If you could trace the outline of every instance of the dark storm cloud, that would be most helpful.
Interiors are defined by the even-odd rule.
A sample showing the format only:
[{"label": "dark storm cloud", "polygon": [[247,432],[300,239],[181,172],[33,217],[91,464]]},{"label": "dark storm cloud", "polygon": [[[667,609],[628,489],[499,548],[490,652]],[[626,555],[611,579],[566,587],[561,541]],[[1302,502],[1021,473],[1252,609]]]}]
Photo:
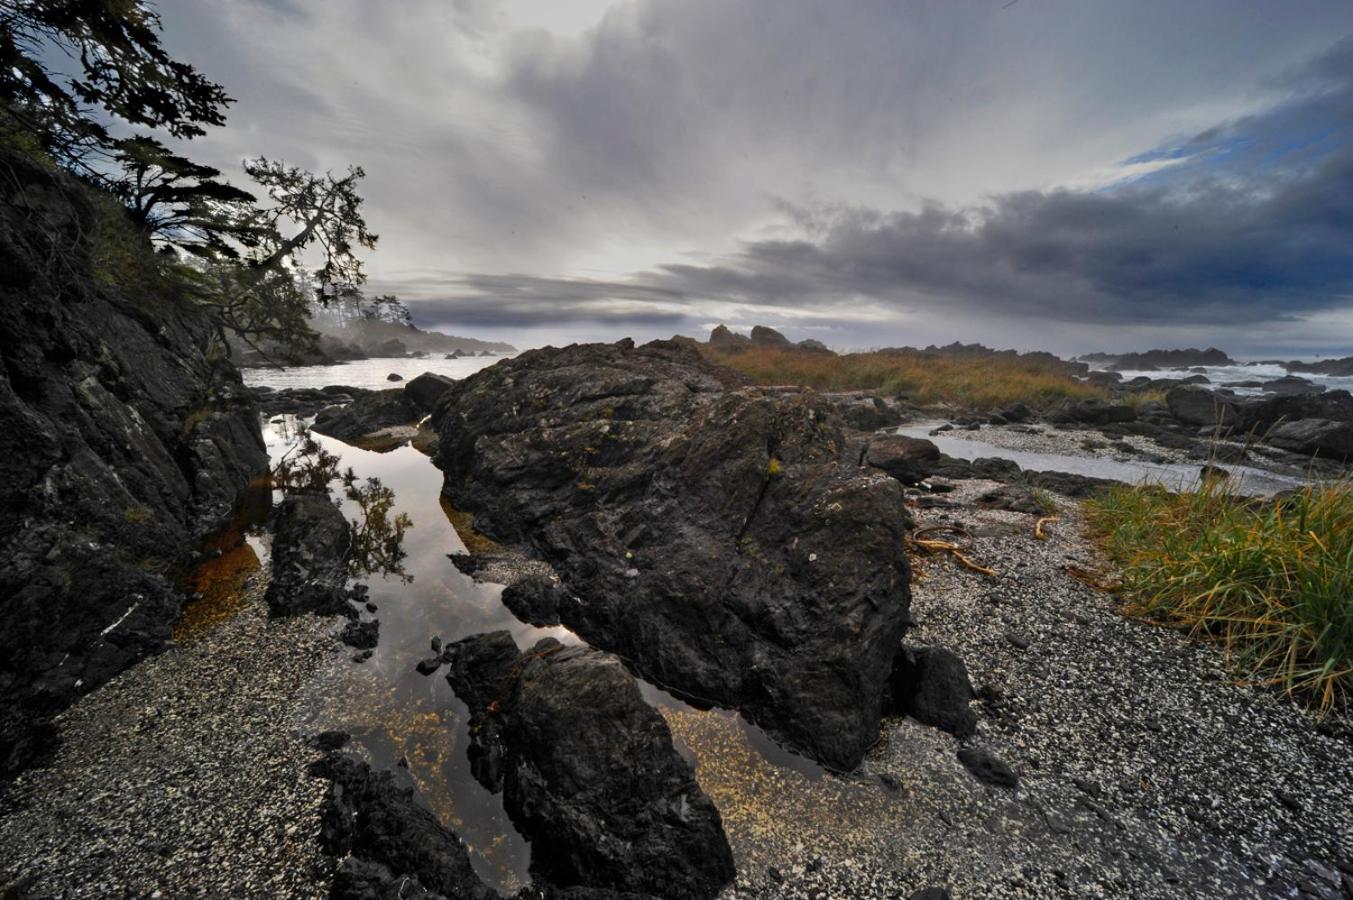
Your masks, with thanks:
[{"label": "dark storm cloud", "polygon": [[1283,319],[1349,306],[1353,289],[1353,41],[1344,41],[1286,80],[1297,91],[1264,112],[1221,124],[1160,155],[1186,158],[1184,165],[1112,190],[1024,191],[997,196],[977,208],[952,209],[930,203],[917,212],[887,212],[843,205],[786,209],[803,238],[746,242],[737,252],[712,264],[668,264],[618,280],[546,279],[527,276],[473,276],[445,286],[457,297],[436,304],[437,317],[469,315],[478,323],[518,323],[530,316],[644,322],[643,304],[661,304],[660,320],[711,301],[774,312],[849,310],[863,302],[904,310],[941,308],[1065,322],[1238,324]]}]

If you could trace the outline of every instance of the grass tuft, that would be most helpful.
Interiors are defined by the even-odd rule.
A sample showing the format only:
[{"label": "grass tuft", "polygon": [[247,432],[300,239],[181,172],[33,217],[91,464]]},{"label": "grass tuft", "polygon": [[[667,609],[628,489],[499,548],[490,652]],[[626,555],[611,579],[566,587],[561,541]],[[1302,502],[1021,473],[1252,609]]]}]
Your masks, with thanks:
[{"label": "grass tuft", "polygon": [[948,403],[969,409],[987,409],[1020,402],[1043,407],[1062,399],[1107,399],[1107,392],[1047,363],[996,356],[971,357],[921,351],[857,353],[841,355],[761,348],[727,351],[702,345],[701,351],[711,360],[743,374],[758,384],[796,385],[831,391],[866,390],[904,398],[916,404]]},{"label": "grass tuft", "polygon": [[1238,496],[1222,481],[1205,482],[1196,493],[1172,494],[1151,486],[1114,488],[1087,504],[1092,533],[1122,571],[1121,592],[1130,613],[1221,643],[1231,664],[1254,682],[1276,686],[1325,712],[1345,702],[1353,682],[1353,483],[1321,484],[1266,501]]}]

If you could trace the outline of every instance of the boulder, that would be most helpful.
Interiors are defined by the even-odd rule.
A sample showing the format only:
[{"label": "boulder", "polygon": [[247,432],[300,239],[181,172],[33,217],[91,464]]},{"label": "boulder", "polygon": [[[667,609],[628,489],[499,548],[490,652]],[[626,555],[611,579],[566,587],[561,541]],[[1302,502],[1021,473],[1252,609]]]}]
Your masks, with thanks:
[{"label": "boulder", "polygon": [[331,406],[318,412],[310,430],[351,443],[367,435],[396,425],[414,425],[420,417],[403,387],[381,391],[373,391],[359,397],[349,404]]},{"label": "boulder", "polygon": [[866,464],[883,471],[904,484],[913,485],[923,481],[934,469],[940,458],[940,452],[937,446],[929,440],[899,435],[880,434],[873,437],[866,448],[864,460]]},{"label": "boulder", "polygon": [[1325,386],[1316,384],[1304,378],[1297,376],[1290,375],[1262,383],[1261,387],[1264,392],[1276,394],[1295,394],[1322,393],[1326,390]]},{"label": "boulder", "polygon": [[287,496],[276,509],[271,556],[273,574],[266,593],[266,601],[273,616],[288,616],[308,612],[324,615],[351,614],[346,587],[351,546],[351,530],[347,520],[326,494],[308,493]]},{"label": "boulder", "polygon": [[503,792],[504,809],[532,846],[531,871],[536,878],[559,888],[581,887],[691,900],[714,897],[734,878],[734,862],[717,810],[696,782],[691,766],[674,748],[665,718],[643,700],[637,683],[617,658],[582,646],[566,647],[549,638],[520,654],[506,630],[459,640],[448,648],[449,682],[471,711],[474,775],[490,790]]},{"label": "boulder", "polygon": [[1278,425],[1268,436],[1268,442],[1274,446],[1307,456],[1317,456],[1337,460],[1353,460],[1353,421],[1336,421],[1325,419],[1301,419]]},{"label": "boulder", "polygon": [[882,696],[907,619],[910,574],[902,539],[906,513],[901,484],[844,456],[845,436],[830,406],[811,394],[787,394],[742,387],[737,377],[677,343],[657,342],[638,348],[628,342],[530,351],[456,383],[438,404],[439,458],[446,495],[457,510],[472,512],[479,532],[550,562],[562,580],[558,620],[595,646],[621,654],[643,674],[684,696],[739,709],[783,742],[835,769],[851,770],[877,738]]},{"label": "boulder", "polygon": [[1209,427],[1214,426],[1230,426],[1237,422],[1235,398],[1217,393],[1204,387],[1193,385],[1177,385],[1167,391],[1165,400],[1171,414],[1180,421],[1192,425]]},{"label": "boulder", "polygon": [[431,413],[437,401],[448,388],[455,383],[455,379],[432,372],[426,372],[406,382],[404,392],[410,406],[416,413],[424,415]]},{"label": "boulder", "polygon": [[482,882],[473,870],[466,847],[457,834],[440,823],[435,815],[414,799],[415,789],[406,772],[373,771],[366,763],[343,753],[331,752],[311,767],[311,774],[332,782],[322,812],[320,843],[327,854],[339,861],[329,897],[339,900],[375,900],[392,897],[458,900],[499,900],[499,895]]},{"label": "boulder", "polygon": [[824,343],[815,339],[806,339],[801,341],[796,345],[797,349],[804,351],[822,353],[833,353]]},{"label": "boulder", "polygon": [[831,403],[846,427],[863,431],[874,431],[885,428],[893,428],[911,419],[912,410],[897,403],[890,403],[882,398],[873,395],[856,393],[822,395]]},{"label": "boulder", "polygon": [[1245,401],[1238,409],[1239,425],[1246,430],[1260,435],[1282,424],[1305,419],[1322,419],[1340,422],[1353,422],[1353,397],[1347,390],[1331,390],[1319,393],[1280,394],[1264,398]]},{"label": "boulder", "polygon": [[751,344],[756,347],[776,349],[789,349],[794,346],[781,332],[768,326],[756,325],[751,329],[750,338]]},{"label": "boulder", "polygon": [[925,724],[937,727],[960,738],[974,734],[978,719],[969,704],[976,696],[962,660],[951,651],[936,647],[922,648],[904,648],[895,659],[892,688],[892,710],[898,713],[910,715]]}]

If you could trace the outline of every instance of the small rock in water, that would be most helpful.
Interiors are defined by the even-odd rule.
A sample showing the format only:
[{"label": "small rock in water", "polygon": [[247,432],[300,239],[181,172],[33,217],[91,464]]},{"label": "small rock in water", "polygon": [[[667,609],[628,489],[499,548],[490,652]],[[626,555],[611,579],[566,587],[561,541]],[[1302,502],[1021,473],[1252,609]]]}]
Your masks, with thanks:
[{"label": "small rock in water", "polygon": [[433,653],[440,653],[442,649],[442,642],[440,636],[435,636],[431,639],[430,646]]},{"label": "small rock in water", "polygon": [[390,373],[387,377],[387,381],[394,382],[399,382],[404,380],[402,376],[396,373]]},{"label": "small rock in water", "polygon": [[427,676],[432,674],[438,670],[442,664],[442,657],[439,655],[423,659],[417,663],[416,670],[422,675]]}]

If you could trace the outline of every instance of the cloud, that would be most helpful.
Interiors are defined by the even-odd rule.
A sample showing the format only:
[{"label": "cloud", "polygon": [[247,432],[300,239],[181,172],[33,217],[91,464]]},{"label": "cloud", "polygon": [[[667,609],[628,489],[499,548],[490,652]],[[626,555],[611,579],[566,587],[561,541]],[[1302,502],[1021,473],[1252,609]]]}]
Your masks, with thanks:
[{"label": "cloud", "polygon": [[243,156],[264,153],[316,168],[364,165],[368,218],[383,240],[368,266],[375,287],[405,295],[422,321],[476,329],[559,328],[652,335],[670,325],[760,319],[819,330],[838,320],[841,341],[881,342],[923,326],[950,330],[936,339],[968,338],[972,328],[1045,337],[1050,322],[1076,329],[1215,328],[1227,323],[1293,322],[1347,302],[1346,256],[1335,240],[1344,215],[1350,55],[1345,44],[1309,63],[1334,35],[1353,31],[1353,6],[1313,2],[1297,17],[1223,0],[1178,3],[1061,2],[944,4],[867,0],[830,9],[813,0],[593,0],[579,7],[526,0],[408,0],[396,10],[358,0],[185,0],[161,8],[169,48],[224,83],[237,100],[229,127],[193,144],[192,154],[229,170]]}]

